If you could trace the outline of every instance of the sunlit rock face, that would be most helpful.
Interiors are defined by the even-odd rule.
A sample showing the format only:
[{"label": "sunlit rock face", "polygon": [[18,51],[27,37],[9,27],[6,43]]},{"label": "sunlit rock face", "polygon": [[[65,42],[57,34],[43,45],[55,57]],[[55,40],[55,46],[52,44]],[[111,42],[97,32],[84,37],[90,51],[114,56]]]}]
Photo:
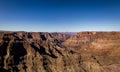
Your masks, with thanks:
[{"label": "sunlit rock face", "polygon": [[78,32],[77,34],[69,33],[58,33],[36,32],[5,32],[1,31],[0,34],[0,71],[3,72],[119,72],[120,70],[120,32]]}]

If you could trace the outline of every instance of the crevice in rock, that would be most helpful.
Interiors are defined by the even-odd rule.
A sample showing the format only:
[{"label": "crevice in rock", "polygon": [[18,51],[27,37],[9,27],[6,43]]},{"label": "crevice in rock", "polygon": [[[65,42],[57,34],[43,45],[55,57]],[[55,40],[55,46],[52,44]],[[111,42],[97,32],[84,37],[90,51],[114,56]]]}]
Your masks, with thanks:
[{"label": "crevice in rock", "polygon": [[48,59],[47,59],[45,55],[43,57],[43,67],[46,72],[52,72],[52,71],[48,65],[48,63],[50,63]]},{"label": "crevice in rock", "polygon": [[49,48],[50,56],[53,58],[57,58],[57,55],[56,57],[54,53],[53,55],[53,51]]},{"label": "crevice in rock", "polygon": [[58,49],[54,48],[61,56],[65,56],[62,54],[63,53],[58,50]]},{"label": "crevice in rock", "polygon": [[29,32],[28,34],[28,38],[32,38],[32,36]]},{"label": "crevice in rock", "polygon": [[46,53],[45,48],[43,46],[39,46],[41,47],[39,48],[32,44],[30,44],[33,49],[34,47],[34,50],[38,52],[42,55],[47,55],[53,58],[57,58],[51,51],[51,54]]},{"label": "crevice in rock", "polygon": [[91,57],[101,66],[102,66],[99,61],[99,59],[98,61],[96,57],[92,55]]},{"label": "crevice in rock", "polygon": [[40,37],[43,39],[41,40],[46,40],[45,36],[44,35],[40,35]]}]

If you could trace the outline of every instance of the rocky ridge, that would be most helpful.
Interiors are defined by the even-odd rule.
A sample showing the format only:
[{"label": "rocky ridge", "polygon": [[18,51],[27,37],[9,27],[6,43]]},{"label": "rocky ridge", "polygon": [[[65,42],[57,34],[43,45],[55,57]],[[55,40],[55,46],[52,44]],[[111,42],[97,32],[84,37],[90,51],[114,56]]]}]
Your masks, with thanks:
[{"label": "rocky ridge", "polygon": [[58,33],[38,32],[6,32],[2,31],[1,33],[0,31],[0,71],[5,72],[119,72],[120,70],[119,65],[120,67],[120,32],[78,32],[77,34],[73,35],[62,33]]}]

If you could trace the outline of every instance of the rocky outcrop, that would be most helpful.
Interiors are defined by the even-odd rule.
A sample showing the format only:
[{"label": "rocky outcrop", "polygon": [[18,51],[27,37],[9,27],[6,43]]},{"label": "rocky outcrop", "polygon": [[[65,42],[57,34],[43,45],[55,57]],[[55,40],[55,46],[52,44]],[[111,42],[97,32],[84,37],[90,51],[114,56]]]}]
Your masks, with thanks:
[{"label": "rocky outcrop", "polygon": [[[88,63],[86,63],[85,67],[86,66],[89,66],[89,64],[94,64],[92,66],[93,68],[97,67],[97,68],[101,70],[99,71],[106,72],[115,72],[119,71],[120,67],[119,69],[120,61],[119,62],[120,58],[120,53],[119,55],[120,49],[120,32],[80,32],[78,33],[76,34],[78,35],[74,35],[72,36],[64,42],[63,41],[63,45],[64,45],[70,49],[78,53],[81,53],[82,59],[84,59],[83,61],[87,62],[86,61],[86,59]],[[92,63],[90,62],[92,61],[88,60],[92,58],[94,60]],[[93,71],[86,70],[89,72],[93,72]],[[97,69],[95,72],[98,72]],[[95,63],[95,67],[94,65]],[[86,69],[88,69],[87,67]]]},{"label": "rocky outcrop", "polygon": [[75,35],[73,35],[62,33],[56,33],[38,32],[0,32],[0,71],[3,72],[119,72],[120,70],[119,65],[120,67],[120,33],[118,32],[80,32]]}]

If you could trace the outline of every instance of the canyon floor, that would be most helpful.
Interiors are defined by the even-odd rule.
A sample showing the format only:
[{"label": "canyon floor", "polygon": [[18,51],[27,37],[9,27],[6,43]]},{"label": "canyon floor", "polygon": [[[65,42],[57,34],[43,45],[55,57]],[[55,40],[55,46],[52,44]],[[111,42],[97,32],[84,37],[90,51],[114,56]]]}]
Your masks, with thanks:
[{"label": "canyon floor", "polygon": [[51,33],[45,32],[23,32],[17,31],[19,32],[4,31],[0,31],[0,72],[119,72],[120,70],[120,32],[80,32],[74,33],[56,32]]}]

